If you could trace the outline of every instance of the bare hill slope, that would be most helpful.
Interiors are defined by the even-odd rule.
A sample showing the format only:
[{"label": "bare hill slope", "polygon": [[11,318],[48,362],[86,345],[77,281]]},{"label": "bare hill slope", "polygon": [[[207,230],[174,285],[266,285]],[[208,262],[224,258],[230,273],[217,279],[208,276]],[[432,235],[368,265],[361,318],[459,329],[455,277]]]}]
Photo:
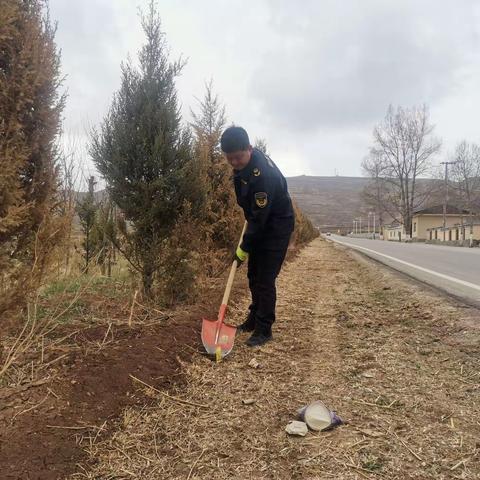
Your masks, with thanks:
[{"label": "bare hill slope", "polygon": [[360,177],[344,177],[338,176],[330,177],[308,176],[287,177],[289,190],[292,196],[299,206],[310,218],[316,226],[325,229],[344,226],[351,228],[352,217],[361,213],[367,208],[362,205],[361,192],[368,182],[368,178]]},{"label": "bare hill slope", "polygon": [[[335,231],[339,229],[344,231],[352,229],[352,220],[357,217],[361,217],[365,223],[363,224],[366,228],[367,214],[371,209],[362,197],[362,192],[371,180],[366,177],[339,177],[304,176],[300,176],[287,178],[289,190],[292,196],[299,206],[309,217],[313,221],[314,225],[324,231],[330,230]],[[434,179],[418,178],[417,183],[417,189],[429,193],[425,195],[418,207],[423,207],[442,204],[444,198],[443,181]],[[454,188],[450,188],[450,203],[457,204]],[[390,217],[383,220],[391,221]]]}]

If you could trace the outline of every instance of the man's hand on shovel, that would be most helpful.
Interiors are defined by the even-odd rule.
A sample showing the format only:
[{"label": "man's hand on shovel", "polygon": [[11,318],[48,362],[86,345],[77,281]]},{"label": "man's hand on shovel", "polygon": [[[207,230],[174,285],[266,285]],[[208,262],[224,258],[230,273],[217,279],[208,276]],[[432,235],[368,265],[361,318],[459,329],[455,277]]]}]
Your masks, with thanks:
[{"label": "man's hand on shovel", "polygon": [[246,252],[239,246],[236,251],[234,256],[234,260],[238,261],[236,262],[239,268],[248,257],[248,252]]}]

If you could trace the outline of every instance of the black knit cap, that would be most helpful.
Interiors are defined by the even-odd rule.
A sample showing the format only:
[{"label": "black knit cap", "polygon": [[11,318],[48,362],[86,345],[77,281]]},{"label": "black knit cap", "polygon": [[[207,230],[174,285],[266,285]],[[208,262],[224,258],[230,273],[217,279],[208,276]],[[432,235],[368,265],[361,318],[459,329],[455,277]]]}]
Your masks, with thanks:
[{"label": "black knit cap", "polygon": [[249,148],[250,144],[249,138],[246,130],[241,127],[237,126],[231,126],[224,131],[221,137],[221,148],[223,152],[227,153],[231,153],[242,150],[246,150]]}]

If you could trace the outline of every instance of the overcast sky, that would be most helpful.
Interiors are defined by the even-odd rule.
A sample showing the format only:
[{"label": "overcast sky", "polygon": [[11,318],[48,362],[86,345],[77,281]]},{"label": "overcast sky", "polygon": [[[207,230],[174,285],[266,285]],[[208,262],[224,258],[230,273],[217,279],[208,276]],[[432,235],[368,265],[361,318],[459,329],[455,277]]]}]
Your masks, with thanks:
[{"label": "overcast sky", "polygon": [[[360,175],[360,162],[367,152],[373,127],[382,119],[389,104],[409,106],[426,103],[430,106],[431,119],[444,142],[443,158],[461,138],[480,142],[480,2],[473,0],[238,0],[159,0],[159,10],[173,59],[182,54],[189,61],[177,83],[185,121],[189,121],[189,110],[196,105],[195,97],[203,97],[205,80],[214,79],[214,88],[226,105],[229,122],[244,126],[253,140],[257,137],[265,138],[272,157],[286,175]],[[50,0],[51,17],[58,22],[57,42],[62,51],[62,68],[67,77],[68,100],[65,112],[65,131],[80,146],[86,142],[88,126],[98,125],[109,107],[114,92],[119,88],[120,64],[129,54],[134,60],[143,41],[137,11],[147,0]]]}]

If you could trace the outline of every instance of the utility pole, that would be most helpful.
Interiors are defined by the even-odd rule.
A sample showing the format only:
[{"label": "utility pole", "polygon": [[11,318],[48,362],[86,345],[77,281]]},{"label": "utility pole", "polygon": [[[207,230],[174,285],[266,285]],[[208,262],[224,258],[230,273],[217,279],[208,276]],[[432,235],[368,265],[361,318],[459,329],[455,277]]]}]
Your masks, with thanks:
[{"label": "utility pole", "polygon": [[452,165],[458,163],[457,161],[446,161],[444,162],[440,162],[441,165],[445,165],[445,193],[443,209],[443,241],[445,241],[446,237],[445,238],[446,222],[447,209],[448,201],[448,165]]},{"label": "utility pole", "polygon": [[368,212],[368,221],[369,225],[368,229],[368,233],[370,233],[370,216],[373,216],[373,232],[372,238],[375,239],[375,212]]}]

